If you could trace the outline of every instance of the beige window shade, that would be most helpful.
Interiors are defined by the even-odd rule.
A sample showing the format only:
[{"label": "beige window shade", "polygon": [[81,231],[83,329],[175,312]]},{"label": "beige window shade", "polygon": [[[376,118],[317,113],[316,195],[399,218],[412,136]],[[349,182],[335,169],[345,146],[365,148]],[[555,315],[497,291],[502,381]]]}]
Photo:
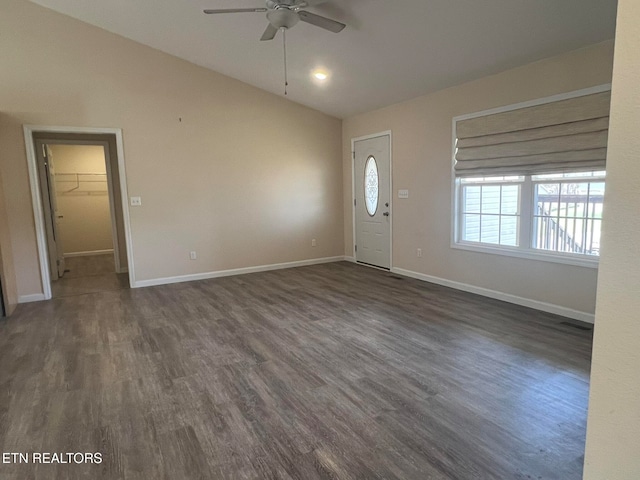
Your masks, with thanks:
[{"label": "beige window shade", "polygon": [[455,170],[457,176],[548,173],[581,169],[605,169],[609,117],[610,91],[530,107],[458,121],[456,125],[456,158]]}]

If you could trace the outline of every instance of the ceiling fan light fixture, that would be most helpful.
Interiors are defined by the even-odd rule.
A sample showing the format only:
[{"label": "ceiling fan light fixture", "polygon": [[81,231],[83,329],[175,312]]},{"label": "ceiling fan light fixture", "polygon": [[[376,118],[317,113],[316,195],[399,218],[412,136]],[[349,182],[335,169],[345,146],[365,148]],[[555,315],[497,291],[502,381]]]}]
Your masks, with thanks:
[{"label": "ceiling fan light fixture", "polygon": [[285,8],[280,8],[275,10],[271,10],[267,12],[267,19],[274,27],[279,28],[285,28],[289,29],[296,25],[300,19],[297,13],[294,12]]}]

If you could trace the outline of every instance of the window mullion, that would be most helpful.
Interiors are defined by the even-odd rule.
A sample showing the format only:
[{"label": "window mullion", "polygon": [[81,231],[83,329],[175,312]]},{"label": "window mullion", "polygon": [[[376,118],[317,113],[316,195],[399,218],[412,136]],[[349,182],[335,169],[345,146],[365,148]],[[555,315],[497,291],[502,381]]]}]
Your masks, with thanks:
[{"label": "window mullion", "polygon": [[530,175],[526,175],[522,184],[520,198],[520,217],[519,228],[520,238],[518,243],[520,248],[527,249],[532,248],[532,231],[533,223],[535,220],[533,213],[533,183]]},{"label": "window mullion", "polygon": [[461,183],[459,177],[455,179],[456,198],[456,202],[454,216],[455,229],[454,234],[454,238],[456,243],[462,241],[462,237],[464,216],[463,204],[464,194],[464,189]]},{"label": "window mullion", "polygon": [[498,244],[502,244],[502,214],[503,208],[502,204],[503,198],[503,187],[501,184],[500,189],[499,201],[498,222]]},{"label": "window mullion", "polygon": [[[584,240],[582,243],[582,248],[584,254],[587,250],[587,238],[588,232],[587,232],[590,222],[593,227],[593,221],[588,221],[593,217],[590,213],[590,200],[591,186],[591,182],[589,182],[587,188],[586,202],[585,209],[584,229],[585,231],[584,236]],[[591,228],[591,243],[593,240],[593,231]],[[595,216],[595,208],[593,212]],[[591,250],[591,246],[589,246],[589,250]]]},{"label": "window mullion", "polygon": [[482,243],[482,234],[483,212],[483,186],[481,186],[480,188],[479,219],[479,242]]}]

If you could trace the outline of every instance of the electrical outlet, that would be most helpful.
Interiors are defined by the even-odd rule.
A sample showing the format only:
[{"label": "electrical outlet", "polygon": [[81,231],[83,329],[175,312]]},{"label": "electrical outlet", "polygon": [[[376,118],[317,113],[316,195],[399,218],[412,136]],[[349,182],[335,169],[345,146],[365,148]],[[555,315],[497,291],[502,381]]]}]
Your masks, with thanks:
[{"label": "electrical outlet", "polygon": [[197,253],[195,251],[191,251],[190,254],[190,259],[192,260],[196,260],[197,258]]},{"label": "electrical outlet", "polygon": [[311,245],[312,247],[316,247],[317,245],[316,239],[315,238],[311,240]]},{"label": "electrical outlet", "polygon": [[130,205],[133,206],[142,206],[141,197],[137,196],[133,196],[131,197],[130,198]]},{"label": "electrical outlet", "polygon": [[422,250],[423,249],[419,248],[417,250],[417,257],[422,257]]}]

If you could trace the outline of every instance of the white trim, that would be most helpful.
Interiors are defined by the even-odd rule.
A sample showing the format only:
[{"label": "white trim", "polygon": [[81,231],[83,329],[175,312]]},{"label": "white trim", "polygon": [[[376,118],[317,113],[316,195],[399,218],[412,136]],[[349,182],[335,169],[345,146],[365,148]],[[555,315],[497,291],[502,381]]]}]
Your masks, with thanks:
[{"label": "white trim", "polygon": [[42,286],[44,299],[52,298],[47,252],[46,237],[37,169],[37,161],[34,147],[33,132],[67,133],[74,134],[110,134],[115,136],[118,160],[120,186],[122,199],[125,235],[127,247],[128,267],[130,285],[135,285],[135,280],[131,231],[124,156],[122,129],[112,128],[67,127],[31,125],[23,125],[24,136],[34,217]]},{"label": "white trim", "polygon": [[[44,227],[44,221],[41,196],[38,179],[37,162],[32,133],[35,129],[23,125],[26,152],[34,218],[37,245],[40,268],[41,281],[43,292],[43,299],[49,299],[52,297],[50,281],[49,263],[47,254],[46,233]],[[34,297],[34,295],[28,295],[24,298]]]},{"label": "white trim", "polygon": [[389,142],[389,215],[390,224],[389,235],[389,254],[390,268],[393,268],[393,211],[394,199],[393,180],[392,137],[392,130],[387,130],[382,132],[356,137],[351,139],[351,156],[352,186],[351,190],[352,228],[353,233],[352,242],[352,253],[353,257],[344,257],[347,258],[352,258],[356,261],[356,230],[355,205],[352,203],[355,198],[355,142],[360,141],[367,140],[384,136],[389,136]]},{"label": "white trim", "polygon": [[37,294],[35,294],[23,295],[19,296],[18,301],[19,304],[41,301],[46,300],[45,295],[41,293]]},{"label": "white trim", "polygon": [[390,215],[389,220],[390,218],[390,239],[389,246],[390,264],[389,269],[393,268],[393,225],[394,219],[393,208],[396,198],[394,194],[393,175],[393,147],[392,134],[391,130],[388,131],[389,141],[389,176],[390,202],[389,200],[390,205],[389,209]]},{"label": "white trim", "polygon": [[392,274],[393,273],[436,284],[475,294],[531,308],[542,311],[589,323],[593,324],[595,316],[591,313],[580,311],[557,305],[518,296],[459,282],[428,275],[412,271],[399,268],[391,268]]},{"label": "white trim", "polygon": [[64,253],[64,257],[66,258],[71,257],[77,257],[97,255],[107,254],[114,253],[114,249],[103,249],[105,250],[84,251]]},{"label": "white trim", "polygon": [[168,277],[137,281],[132,287],[136,288],[154,286],[193,281],[238,275],[298,267],[337,262],[345,260],[345,256],[337,256],[333,257],[328,257],[274,264],[232,269]]},{"label": "white trim", "polygon": [[357,253],[356,250],[356,217],[355,194],[355,143],[356,139],[352,138],[351,141],[351,150],[350,154],[351,156],[350,160],[351,166],[351,178],[352,180],[350,200],[352,213],[352,257],[355,261]]},{"label": "white trim", "polygon": [[520,247],[516,250],[502,247],[490,247],[483,245],[471,245],[457,242],[459,226],[458,222],[459,200],[458,192],[459,182],[455,174],[455,156],[457,132],[457,122],[463,120],[501,113],[578,97],[600,93],[611,90],[613,86],[609,83],[596,86],[509,105],[458,116],[453,117],[452,122],[451,167],[451,206],[450,248],[485,253],[502,255],[512,257],[593,268],[598,268],[598,260],[569,256],[560,254],[539,252],[530,248]]},{"label": "white trim", "polygon": [[534,260],[597,269],[599,266],[599,257],[575,254],[549,253],[540,250],[520,248],[522,249],[511,248],[504,246],[500,247],[496,247],[483,244],[457,243],[453,243],[450,247],[454,249],[513,257],[528,260]]},{"label": "white trim", "polygon": [[355,257],[351,256],[344,256],[343,260],[346,261],[353,263],[357,263]]},{"label": "white trim", "polygon": [[459,208],[458,195],[458,187],[460,182],[455,175],[455,159],[457,135],[457,117],[452,118],[452,132],[451,155],[451,209],[450,244],[451,246],[455,245],[459,234],[458,217]]},{"label": "white trim", "polygon": [[554,95],[532,100],[485,110],[457,116],[453,118],[454,124],[458,121],[484,116],[516,110],[524,108],[546,104],[583,96],[600,93],[611,90],[612,84],[608,83],[592,87]]}]

